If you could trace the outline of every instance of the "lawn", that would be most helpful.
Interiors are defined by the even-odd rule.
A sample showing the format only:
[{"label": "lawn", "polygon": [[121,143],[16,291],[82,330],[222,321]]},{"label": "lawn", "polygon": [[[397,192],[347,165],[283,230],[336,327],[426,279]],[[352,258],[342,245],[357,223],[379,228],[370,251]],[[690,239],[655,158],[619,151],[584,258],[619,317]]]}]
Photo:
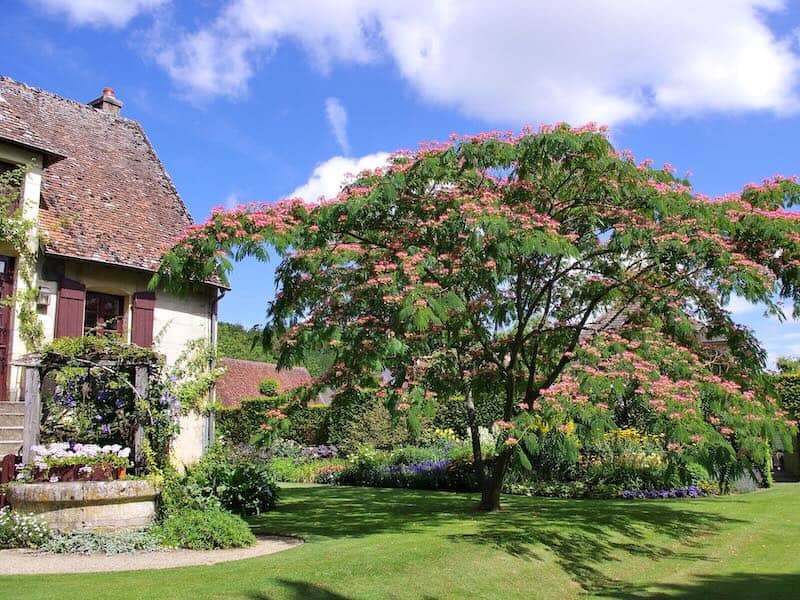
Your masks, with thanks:
[{"label": "lawn", "polygon": [[782,484],[773,489],[740,496],[684,501],[580,501],[506,496],[504,513],[485,515],[472,511],[476,498],[460,494],[381,489],[285,486],[279,510],[252,520],[257,532],[303,536],[307,544],[275,555],[219,565],[146,572],[0,578],[0,598],[29,599],[153,598],[176,599],[234,598],[251,600],[332,598],[573,598],[585,596],[611,598],[790,598],[800,590],[800,484]]}]

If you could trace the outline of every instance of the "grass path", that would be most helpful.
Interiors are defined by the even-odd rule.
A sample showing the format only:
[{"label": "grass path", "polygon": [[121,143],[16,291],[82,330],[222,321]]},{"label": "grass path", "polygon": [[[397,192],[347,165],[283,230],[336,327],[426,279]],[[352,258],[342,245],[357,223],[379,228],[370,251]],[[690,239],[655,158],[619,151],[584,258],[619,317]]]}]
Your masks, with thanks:
[{"label": "grass path", "polygon": [[279,509],[252,521],[257,532],[303,536],[309,543],[279,554],[218,565],[145,572],[0,578],[0,598],[18,599],[77,598],[249,599],[476,598],[703,598],[791,598],[800,591],[800,484],[782,484],[771,490],[740,496],[689,501],[577,501],[507,496],[503,513],[487,515],[473,512],[476,499],[467,495],[403,490],[286,486]]}]

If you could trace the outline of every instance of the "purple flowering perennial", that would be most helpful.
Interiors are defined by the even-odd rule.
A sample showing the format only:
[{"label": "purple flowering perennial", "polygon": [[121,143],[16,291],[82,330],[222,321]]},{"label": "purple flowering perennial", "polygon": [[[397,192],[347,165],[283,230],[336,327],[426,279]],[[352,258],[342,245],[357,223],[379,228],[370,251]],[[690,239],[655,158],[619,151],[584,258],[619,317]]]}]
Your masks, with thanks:
[{"label": "purple flowering perennial", "polygon": [[621,498],[628,499],[658,499],[681,498],[695,498],[707,495],[701,489],[696,486],[689,486],[684,488],[675,488],[664,490],[624,490],[620,495]]}]

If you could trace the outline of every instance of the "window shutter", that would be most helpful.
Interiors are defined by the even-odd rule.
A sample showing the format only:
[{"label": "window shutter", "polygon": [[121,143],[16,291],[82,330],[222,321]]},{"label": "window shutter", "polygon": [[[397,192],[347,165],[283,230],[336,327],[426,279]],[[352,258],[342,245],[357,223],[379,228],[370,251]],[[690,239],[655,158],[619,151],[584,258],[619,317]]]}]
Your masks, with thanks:
[{"label": "window shutter", "polygon": [[83,335],[84,329],[84,318],[85,286],[79,282],[64,278],[60,283],[56,313],[55,337],[79,337]]},{"label": "window shutter", "polygon": [[133,302],[131,326],[131,342],[142,347],[151,347],[153,343],[153,331],[155,300],[155,292],[138,292],[133,295]]}]

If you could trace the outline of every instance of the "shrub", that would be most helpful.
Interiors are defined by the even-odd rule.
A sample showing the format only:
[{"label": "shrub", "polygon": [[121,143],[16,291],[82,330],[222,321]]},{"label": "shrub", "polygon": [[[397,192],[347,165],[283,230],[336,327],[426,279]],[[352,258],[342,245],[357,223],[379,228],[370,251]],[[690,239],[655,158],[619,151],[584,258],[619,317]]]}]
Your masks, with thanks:
[{"label": "shrub", "polygon": [[197,465],[188,470],[186,477],[186,485],[194,494],[199,493],[203,495],[216,497],[224,508],[243,515],[257,514],[274,508],[278,498],[278,490],[273,472],[265,455],[243,447],[233,450],[217,446],[212,448]]},{"label": "shrub", "polygon": [[273,443],[270,449],[270,452],[273,457],[279,457],[298,458],[303,450],[303,447],[297,441],[290,439],[278,438]]},{"label": "shrub", "polygon": [[342,468],[348,466],[347,460],[339,459],[322,459],[309,462],[298,461],[288,458],[275,458],[272,462],[273,471],[277,480],[282,481],[300,483],[312,483],[317,482],[318,475],[331,467]]},{"label": "shrub", "polygon": [[266,378],[259,383],[259,393],[267,397],[274,397],[278,395],[279,388],[279,384],[277,380],[273,378]]},{"label": "shrub", "polygon": [[255,537],[249,527],[240,517],[225,511],[216,509],[199,510],[185,509],[169,515],[154,531],[160,538],[165,546],[185,548],[198,550],[207,549],[219,549],[251,546],[256,542]]},{"label": "shrub", "polygon": [[47,541],[50,535],[48,525],[36,515],[17,512],[7,506],[0,509],[0,548],[37,548]]},{"label": "shrub", "polygon": [[445,453],[433,447],[404,446],[393,450],[389,456],[389,462],[393,465],[411,465],[434,460],[445,458]]},{"label": "shrub", "polygon": [[143,551],[153,551],[161,549],[161,538],[150,529],[116,533],[102,533],[90,532],[64,533],[55,535],[40,546],[40,550],[55,553],[71,553],[88,554],[92,553],[119,554]]}]

